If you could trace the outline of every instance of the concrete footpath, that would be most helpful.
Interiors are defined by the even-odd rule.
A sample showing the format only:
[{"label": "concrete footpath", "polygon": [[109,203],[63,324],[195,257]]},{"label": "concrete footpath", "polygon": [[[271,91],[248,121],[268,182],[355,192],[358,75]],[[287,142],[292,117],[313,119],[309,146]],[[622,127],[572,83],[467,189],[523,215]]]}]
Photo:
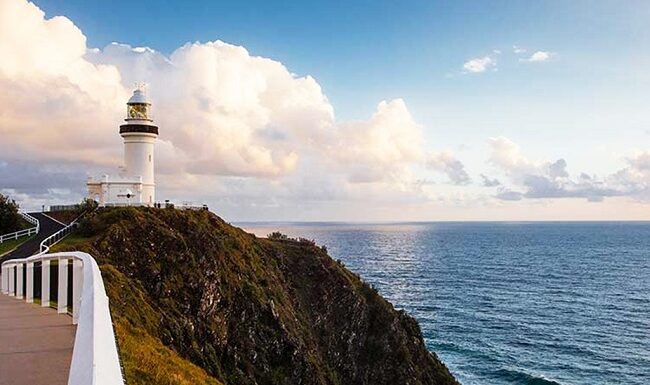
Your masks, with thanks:
[{"label": "concrete footpath", "polygon": [[0,385],[37,385],[41,384],[56,385],[63,385],[67,384],[76,328],[72,323],[72,318],[67,315],[57,314],[56,310],[51,308],[44,308],[36,304],[30,304],[15,298],[0,294]]}]

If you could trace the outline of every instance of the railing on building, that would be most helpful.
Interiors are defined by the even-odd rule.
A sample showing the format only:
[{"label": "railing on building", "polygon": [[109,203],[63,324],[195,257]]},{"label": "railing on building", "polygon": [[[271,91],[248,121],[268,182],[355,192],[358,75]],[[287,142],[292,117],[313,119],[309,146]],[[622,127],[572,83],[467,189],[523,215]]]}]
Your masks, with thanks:
[{"label": "railing on building", "polygon": [[50,205],[48,210],[54,212],[59,211],[75,211],[80,210],[82,209],[82,205],[78,204],[73,204],[69,205]]},{"label": "railing on building", "polygon": [[132,202],[134,203],[108,203],[100,204],[99,207],[140,207],[149,206],[149,204],[137,202]]},{"label": "railing on building", "polygon": [[179,209],[184,210],[208,210],[208,206],[206,205],[179,205],[181,206],[175,206]]},{"label": "railing on building", "polygon": [[194,205],[190,203],[185,202],[178,204],[168,201],[164,202],[157,202],[152,204],[144,203],[136,202],[138,203],[108,203],[100,204],[99,207],[142,207],[165,208],[174,208],[184,210],[208,210],[208,206],[206,204],[200,205]]},{"label": "railing on building", "polygon": [[[68,385],[111,385],[124,384],[110,313],[108,300],[99,268],[93,257],[88,254],[79,252],[62,252],[50,254],[40,254],[28,258],[5,261],[1,267],[1,288],[3,293],[25,300],[29,303],[34,302],[35,293],[40,293],[41,306],[50,307],[50,293],[53,286],[50,280],[52,267],[57,268],[57,289],[56,308],[59,313],[67,313],[71,304],[73,324],[77,325]],[[34,271],[40,269],[40,278]],[[69,296],[73,299],[68,303]],[[69,273],[71,277],[69,286]]]},{"label": "railing on building", "polygon": [[0,244],[6,241],[11,240],[17,239],[24,236],[30,236],[38,233],[40,229],[40,224],[38,220],[32,216],[24,212],[20,211],[19,213],[23,218],[25,220],[30,223],[34,225],[33,227],[8,234],[0,235]]}]

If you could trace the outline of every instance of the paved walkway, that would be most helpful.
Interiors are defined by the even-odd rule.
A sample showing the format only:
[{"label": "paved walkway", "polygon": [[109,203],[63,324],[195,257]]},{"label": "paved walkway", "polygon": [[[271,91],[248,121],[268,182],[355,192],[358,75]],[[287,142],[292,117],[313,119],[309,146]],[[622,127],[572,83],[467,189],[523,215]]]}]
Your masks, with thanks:
[{"label": "paved walkway", "polygon": [[56,310],[49,308],[44,308],[39,305],[26,303],[22,300],[0,294],[0,385],[67,385],[76,328],[70,316],[57,314]]},{"label": "paved walkway", "polygon": [[35,254],[39,251],[40,244],[43,240],[65,227],[64,225],[40,213],[37,212],[28,214],[39,220],[40,225],[40,229],[38,234],[21,245],[13,251],[4,257],[0,259],[0,263],[10,259],[25,258]]}]

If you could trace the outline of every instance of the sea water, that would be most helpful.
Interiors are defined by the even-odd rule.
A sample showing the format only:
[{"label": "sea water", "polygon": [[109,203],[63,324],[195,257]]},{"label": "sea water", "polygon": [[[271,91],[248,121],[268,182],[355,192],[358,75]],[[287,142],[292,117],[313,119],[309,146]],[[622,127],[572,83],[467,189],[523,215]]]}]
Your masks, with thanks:
[{"label": "sea water", "polygon": [[327,247],[330,254],[375,287],[397,308],[404,309],[419,321],[427,347],[438,355],[460,382],[466,385],[504,384],[650,384],[650,222],[512,223],[494,223],[410,223],[388,224],[302,223],[243,223],[242,227],[261,236],[277,230],[290,236],[310,238]]}]

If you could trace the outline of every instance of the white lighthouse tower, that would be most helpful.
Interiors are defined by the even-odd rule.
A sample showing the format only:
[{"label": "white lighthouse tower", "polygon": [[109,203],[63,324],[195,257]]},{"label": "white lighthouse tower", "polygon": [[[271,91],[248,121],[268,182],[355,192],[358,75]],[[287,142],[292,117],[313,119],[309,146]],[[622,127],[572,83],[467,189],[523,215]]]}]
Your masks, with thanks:
[{"label": "white lighthouse tower", "polygon": [[158,135],[158,127],[154,125],[150,113],[151,105],[142,89],[138,88],[134,92],[132,96],[127,103],[127,113],[126,124],[120,126],[120,134],[124,140],[124,163],[126,175],[131,178],[140,177],[142,182],[141,197],[141,203],[152,205],[155,201],[154,160],[154,142]]},{"label": "white lighthouse tower", "polygon": [[127,111],[126,124],[121,125],[119,132],[124,141],[124,165],[118,177],[111,177],[105,175],[101,178],[89,178],[87,183],[89,198],[95,200],[101,205],[153,205],[155,201],[154,156],[154,144],[158,134],[158,127],[154,125],[151,116],[151,106],[142,87],[138,87],[133,93],[132,97],[127,101]]}]

